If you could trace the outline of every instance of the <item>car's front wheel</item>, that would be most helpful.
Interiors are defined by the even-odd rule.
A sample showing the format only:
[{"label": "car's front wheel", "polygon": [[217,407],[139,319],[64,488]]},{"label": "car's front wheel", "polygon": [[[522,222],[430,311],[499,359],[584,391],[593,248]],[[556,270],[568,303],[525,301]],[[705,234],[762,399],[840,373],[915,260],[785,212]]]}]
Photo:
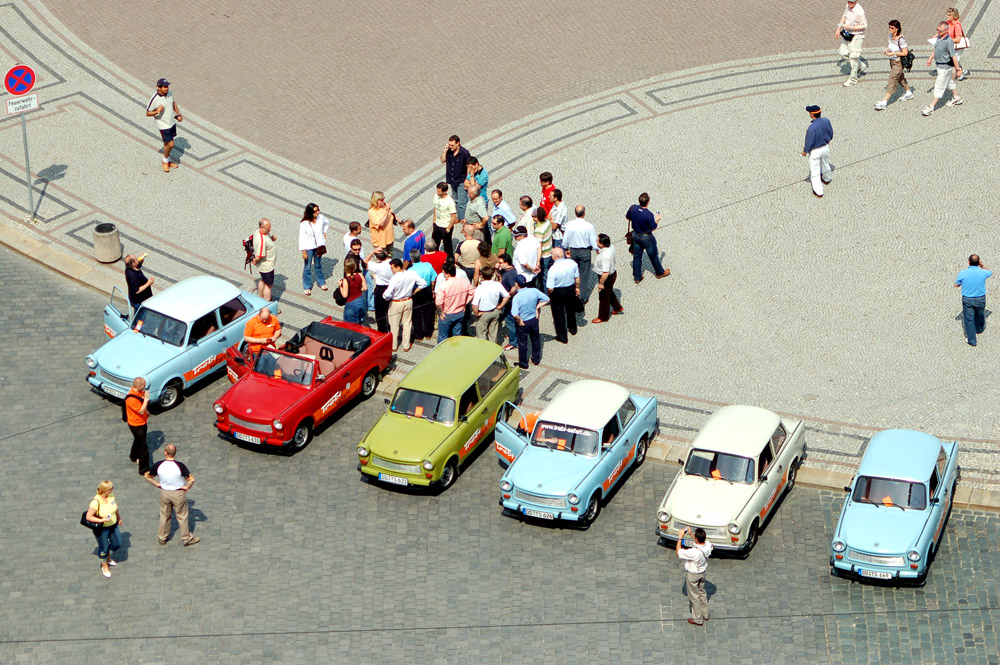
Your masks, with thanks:
[{"label": "car's front wheel", "polygon": [[373,369],[367,373],[363,379],[361,390],[362,399],[368,399],[374,394],[379,382],[379,378],[377,370]]},{"label": "car's front wheel", "polygon": [[458,474],[458,469],[456,459],[452,458],[445,465],[438,483],[440,489],[444,490],[449,488],[456,481]]},{"label": "car's front wheel", "polygon": [[290,448],[290,452],[296,452],[305,448],[310,442],[312,437],[311,424],[305,420],[297,426],[292,439]]},{"label": "car's front wheel", "polygon": [[758,525],[756,521],[750,526],[748,533],[743,554],[743,558],[747,558],[757,544],[758,536]]},{"label": "car's front wheel", "polygon": [[159,399],[159,404],[162,409],[166,410],[174,407],[181,402],[183,398],[182,386],[179,382],[175,381],[168,384],[161,393]]},{"label": "car's front wheel", "polygon": [[588,526],[594,522],[600,513],[601,507],[601,499],[600,492],[596,492],[591,497],[581,521]]}]

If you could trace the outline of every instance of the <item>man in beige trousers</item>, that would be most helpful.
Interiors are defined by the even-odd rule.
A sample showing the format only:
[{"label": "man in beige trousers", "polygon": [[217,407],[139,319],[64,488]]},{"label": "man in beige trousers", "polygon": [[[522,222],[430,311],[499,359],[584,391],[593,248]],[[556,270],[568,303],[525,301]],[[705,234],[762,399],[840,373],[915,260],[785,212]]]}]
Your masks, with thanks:
[{"label": "man in beige trousers", "polygon": [[189,527],[187,493],[196,480],[184,464],[175,460],[176,448],[175,444],[167,444],[164,448],[164,459],[155,463],[145,477],[150,483],[160,488],[160,511],[157,537],[159,545],[166,545],[170,534],[171,518],[176,513],[183,543],[186,546],[197,544],[201,539],[192,535]]},{"label": "man in beige trousers", "polygon": [[685,536],[693,535],[690,527],[686,527],[678,536],[676,551],[679,558],[684,561],[687,593],[691,607],[692,617],[687,620],[691,625],[702,626],[708,619],[708,599],[705,587],[705,580],[708,564],[708,558],[711,554],[713,547],[711,543],[707,542],[707,535],[703,528],[698,528],[693,532],[694,542],[689,548],[684,545]]}]

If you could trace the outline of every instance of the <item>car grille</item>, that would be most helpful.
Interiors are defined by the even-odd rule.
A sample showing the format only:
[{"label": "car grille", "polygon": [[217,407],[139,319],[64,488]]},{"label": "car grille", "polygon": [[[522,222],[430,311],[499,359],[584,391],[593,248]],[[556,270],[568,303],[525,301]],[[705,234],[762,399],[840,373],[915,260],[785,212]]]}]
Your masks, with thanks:
[{"label": "car grille", "polygon": [[853,550],[849,550],[849,558],[856,561],[873,564],[896,567],[903,567],[905,564],[904,557],[899,555],[891,556],[886,556],[872,555],[859,552]]},{"label": "car grille", "polygon": [[259,432],[271,432],[272,428],[271,424],[258,423],[249,421],[230,415],[229,418],[231,423],[241,427],[247,429]]},{"label": "car grille", "polygon": [[516,489],[514,494],[516,499],[550,507],[565,507],[566,501],[564,497],[558,497],[542,496]]},{"label": "car grille", "polygon": [[373,464],[383,468],[403,473],[413,474],[415,475],[420,473],[420,466],[413,464],[403,464],[387,460],[378,456],[373,455],[372,460]]},{"label": "car grille", "polygon": [[116,384],[120,386],[129,387],[132,385],[134,379],[113,374],[102,368],[99,368],[98,373],[98,378]]},{"label": "car grille", "polygon": [[706,533],[706,537],[710,539],[727,539],[727,530],[724,528],[716,528],[706,527],[690,524],[675,520],[673,523],[673,528],[679,532],[685,528],[689,528],[693,531],[698,528],[704,529]]}]

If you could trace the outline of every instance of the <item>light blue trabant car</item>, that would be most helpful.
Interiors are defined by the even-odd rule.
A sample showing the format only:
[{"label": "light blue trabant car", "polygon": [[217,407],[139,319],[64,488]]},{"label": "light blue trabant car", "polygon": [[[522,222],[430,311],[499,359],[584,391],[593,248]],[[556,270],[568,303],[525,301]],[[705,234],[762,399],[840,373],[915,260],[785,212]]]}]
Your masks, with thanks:
[{"label": "light blue trabant car", "polygon": [[831,574],[872,579],[924,583],[931,559],[940,545],[960,472],[957,461],[958,447],[956,442],[943,442],[929,434],[907,430],[887,430],[872,436],[851,487],[844,487],[849,494],[844,504],[831,546],[830,560]]},{"label": "light blue trabant car", "polygon": [[122,400],[131,388],[134,378],[140,376],[146,379],[151,402],[166,410],[178,404],[186,388],[226,368],[226,348],[242,341],[245,322],[269,304],[256,295],[240,290],[228,282],[212,276],[198,276],[183,280],[141,303],[130,323],[127,302],[120,310],[115,304],[115,293],[122,294],[116,286],[104,314],[105,332],[112,338],[86,358],[89,384],[104,393]]},{"label": "light blue trabant car", "polygon": [[500,481],[501,505],[505,512],[545,520],[566,520],[588,525],[598,517],[603,500],[624,477],[628,469],[642,464],[658,427],[655,398],[637,396],[615,384],[594,380],[582,380],[565,387],[541,413],[527,415],[509,402],[505,405],[504,418],[498,420],[495,431],[495,448],[501,462],[510,464]]}]

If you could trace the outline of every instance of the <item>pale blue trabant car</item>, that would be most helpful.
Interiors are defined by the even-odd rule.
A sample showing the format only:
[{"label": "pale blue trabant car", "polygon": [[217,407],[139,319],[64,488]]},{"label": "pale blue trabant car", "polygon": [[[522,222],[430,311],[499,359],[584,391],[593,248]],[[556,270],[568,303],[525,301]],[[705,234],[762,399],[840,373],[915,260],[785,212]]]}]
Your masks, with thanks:
[{"label": "pale blue trabant car", "polygon": [[929,434],[907,430],[887,430],[872,437],[851,486],[844,489],[848,492],[831,545],[829,564],[834,575],[920,584],[925,580],[931,559],[940,545],[960,472],[957,460],[958,447],[956,442],[943,442]]},{"label": "pale blue trabant car", "polygon": [[540,414],[527,415],[511,403],[505,405],[504,418],[498,420],[495,431],[495,449],[502,463],[508,463],[508,467],[500,481],[501,505],[505,512],[543,520],[565,520],[588,525],[595,520],[606,497],[625,476],[627,471],[642,464],[658,427],[656,399],[631,394],[625,388],[604,381],[584,380],[566,386]]},{"label": "pale blue trabant car", "polygon": [[130,321],[127,304],[120,310],[115,304],[116,287],[104,312],[105,332],[112,338],[86,358],[89,384],[103,393],[121,399],[128,393],[135,378],[140,376],[146,379],[151,402],[165,409],[175,406],[182,398],[184,390],[208,377],[226,370],[226,348],[242,341],[246,321],[268,305],[266,301],[219,278],[211,276],[198,276],[183,280],[141,303]]}]

